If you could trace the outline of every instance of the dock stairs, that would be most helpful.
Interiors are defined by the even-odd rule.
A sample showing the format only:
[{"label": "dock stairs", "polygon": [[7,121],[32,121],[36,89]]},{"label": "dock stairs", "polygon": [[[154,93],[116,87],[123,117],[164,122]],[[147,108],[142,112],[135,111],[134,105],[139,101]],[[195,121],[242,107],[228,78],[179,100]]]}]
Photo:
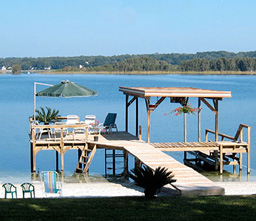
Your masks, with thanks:
[{"label": "dock stairs", "polygon": [[88,145],[87,143],[83,149],[81,154],[77,165],[75,171],[75,173],[87,173],[90,165],[94,156],[96,152],[96,145],[93,145],[93,146],[91,150]]}]

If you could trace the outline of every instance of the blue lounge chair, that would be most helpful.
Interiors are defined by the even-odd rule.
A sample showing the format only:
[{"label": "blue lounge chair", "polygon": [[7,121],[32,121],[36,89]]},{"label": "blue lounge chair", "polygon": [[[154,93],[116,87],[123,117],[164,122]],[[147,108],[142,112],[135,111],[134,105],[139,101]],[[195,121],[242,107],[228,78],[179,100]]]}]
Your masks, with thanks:
[{"label": "blue lounge chair", "polygon": [[12,199],[14,194],[15,194],[17,199],[17,190],[16,186],[12,185],[14,184],[8,183],[6,183],[1,186],[5,189],[5,200],[7,198],[7,194],[10,193],[12,197]]},{"label": "blue lounge chair", "polygon": [[44,184],[45,194],[50,193],[54,193],[54,194],[58,193],[61,194],[61,184],[59,180],[59,174],[57,172],[53,171],[44,171],[42,172],[41,173],[41,177]]},{"label": "blue lounge chair", "polygon": [[115,122],[117,115],[116,113],[108,113],[103,124],[104,127],[106,131],[106,133],[108,129],[110,133],[112,133],[112,129],[115,128],[116,130],[116,132],[118,132],[117,125],[116,126]]}]

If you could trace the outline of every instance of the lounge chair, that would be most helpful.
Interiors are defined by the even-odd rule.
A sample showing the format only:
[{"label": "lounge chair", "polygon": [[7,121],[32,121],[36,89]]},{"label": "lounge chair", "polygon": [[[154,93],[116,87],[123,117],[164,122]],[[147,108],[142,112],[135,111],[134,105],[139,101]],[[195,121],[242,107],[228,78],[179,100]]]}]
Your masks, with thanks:
[{"label": "lounge chair", "polygon": [[10,193],[12,197],[12,199],[14,194],[15,194],[17,199],[17,190],[16,186],[12,185],[14,184],[8,183],[6,183],[1,186],[5,189],[5,200],[7,198],[7,194]]},{"label": "lounge chair", "polygon": [[60,194],[61,196],[62,190],[62,186],[60,181],[59,180],[59,174],[57,172],[53,171],[44,171],[42,172],[41,173],[41,178],[44,184],[45,195],[46,194]]},{"label": "lounge chair", "polygon": [[115,128],[116,130],[116,132],[118,132],[117,125],[116,126],[115,122],[117,115],[116,113],[108,113],[103,124],[104,129],[105,127],[106,133],[108,129],[109,133],[112,133],[112,129]]},{"label": "lounge chair", "polygon": [[33,198],[35,198],[35,190],[34,186],[30,183],[23,183],[22,185],[21,183],[22,190],[23,198],[25,198],[25,193],[30,193],[30,197]]}]

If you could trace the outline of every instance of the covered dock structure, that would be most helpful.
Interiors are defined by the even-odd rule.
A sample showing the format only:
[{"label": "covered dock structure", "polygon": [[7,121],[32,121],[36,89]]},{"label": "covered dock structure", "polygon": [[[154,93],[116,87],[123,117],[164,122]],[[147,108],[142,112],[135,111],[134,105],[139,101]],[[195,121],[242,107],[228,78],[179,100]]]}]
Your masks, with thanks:
[{"label": "covered dock structure", "polygon": [[[138,99],[140,98],[145,100],[147,115],[147,143],[150,143],[150,127],[151,115],[153,112],[164,100],[169,99],[171,103],[178,103],[183,106],[188,104],[189,98],[197,98],[198,102],[198,109],[201,109],[202,105],[203,104],[212,111],[215,116],[215,127],[214,131],[206,129],[206,135],[205,142],[202,143],[201,118],[202,111],[198,111],[198,138],[197,142],[164,143],[152,144],[156,148],[166,151],[184,151],[184,162],[191,165],[188,161],[202,161],[214,164],[216,170],[219,168],[220,173],[223,173],[223,164],[233,165],[235,171],[236,165],[239,165],[240,170],[242,170],[242,154],[247,152],[247,172],[250,173],[250,126],[242,124],[240,125],[236,134],[234,137],[219,133],[219,102],[223,100],[223,98],[231,98],[232,96],[230,91],[223,91],[186,87],[120,87],[119,89],[125,96],[125,129],[128,133],[129,113],[129,108],[135,101],[136,115],[136,136],[139,136],[139,114]],[[215,135],[215,143],[208,141],[208,134],[211,133]],[[246,143],[243,139],[243,129],[247,128],[247,138]],[[187,157],[187,152],[196,156],[196,159],[188,160]],[[153,98],[157,98],[155,103],[153,102]],[[218,141],[221,136],[221,143]],[[229,141],[224,141],[224,139],[229,139]],[[238,159],[237,154],[241,154]]]}]

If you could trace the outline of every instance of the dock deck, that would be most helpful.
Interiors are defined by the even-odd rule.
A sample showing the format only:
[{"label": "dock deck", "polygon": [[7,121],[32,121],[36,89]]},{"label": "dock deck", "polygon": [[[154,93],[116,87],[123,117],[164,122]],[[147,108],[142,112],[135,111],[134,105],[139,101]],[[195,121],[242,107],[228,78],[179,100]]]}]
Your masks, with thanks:
[{"label": "dock deck", "polygon": [[224,195],[224,189],[218,186],[213,182],[204,176],[197,172],[191,168],[179,162],[173,158],[150,144],[140,141],[134,136],[128,133],[122,132],[117,133],[102,135],[99,137],[99,141],[96,142],[88,140],[89,145],[96,145],[102,148],[121,148],[127,151],[132,155],[138,159],[144,164],[154,169],[160,166],[164,167],[173,172],[174,177],[177,181],[171,185],[182,193],[182,195]]}]

